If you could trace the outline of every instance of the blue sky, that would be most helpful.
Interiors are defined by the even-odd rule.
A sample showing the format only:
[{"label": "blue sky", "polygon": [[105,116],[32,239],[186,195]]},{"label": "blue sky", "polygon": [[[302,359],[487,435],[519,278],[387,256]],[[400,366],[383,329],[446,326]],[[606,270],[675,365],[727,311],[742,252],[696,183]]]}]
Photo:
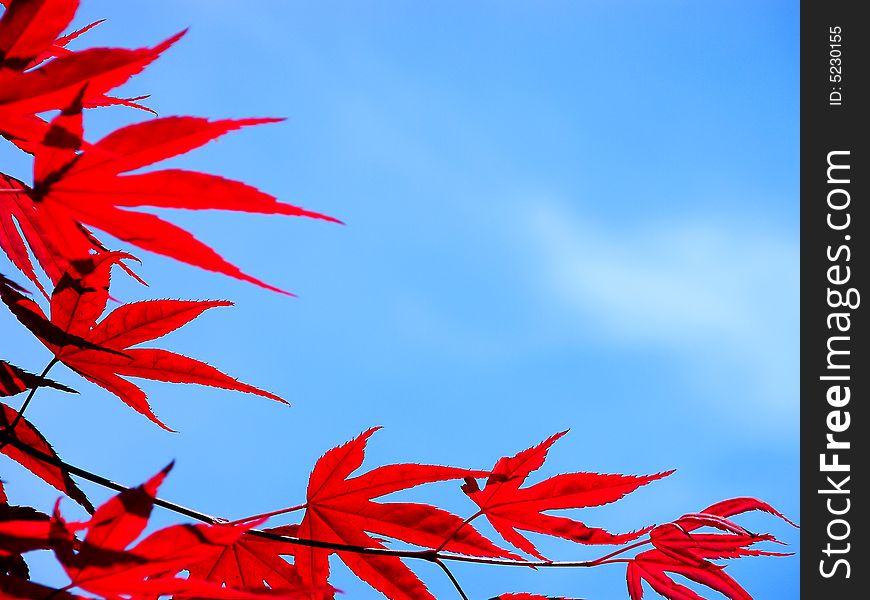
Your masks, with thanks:
[{"label": "blue sky", "polygon": [[[27,414],[68,460],[120,481],[137,484],[174,458],[178,463],[162,495],[213,514],[236,517],[300,503],[308,472],[319,454],[374,424],[386,426],[370,442],[369,465],[415,460],[483,468],[564,428],[572,432],[557,444],[541,476],[572,470],[648,473],[677,468],[677,473],[612,506],[575,513],[587,523],[623,530],[670,519],[731,496],[755,495],[798,518],[798,2],[440,2],[313,2],[192,0],[137,3],[84,0],[77,24],[108,17],[85,43],[145,46],[190,25],[189,35],[124,91],[153,94],[149,104],[163,114],[196,114],[210,117],[287,116],[286,122],[241,132],[169,164],[241,178],[279,197],[344,219],[345,227],[304,220],[177,211],[171,216],[246,270],[300,295],[294,300],[147,254],[142,270],[150,290],[118,278],[116,296],[125,300],[166,297],[232,299],[238,306],[209,314],[163,341],[164,347],[196,356],[291,400],[290,409],[264,399],[203,388],[144,382],[158,416],[181,433],[163,432],[113,398],[58,368],[56,376],[85,392],[76,398],[42,391]],[[622,568],[536,573],[473,566],[456,572],[474,599],[516,590],[607,599],[625,597]],[[798,598],[798,559],[737,561],[728,568],[758,599]],[[49,356],[7,317],[1,319],[4,356],[38,373]],[[2,464],[12,499],[48,508],[56,494],[12,465]],[[112,108],[88,116],[93,139],[142,115]],[[472,513],[470,503],[448,483],[421,495],[461,513]],[[798,550],[798,533],[768,518],[749,518],[749,528],[774,532]],[[378,596],[338,566],[336,584],[355,600]],[[2,170],[26,177],[27,162],[5,146],[0,149]],[[421,574],[439,599],[455,597],[440,573],[423,567]],[[541,540],[556,558],[593,557],[595,551]],[[54,578],[41,559],[34,568],[36,578]]]}]

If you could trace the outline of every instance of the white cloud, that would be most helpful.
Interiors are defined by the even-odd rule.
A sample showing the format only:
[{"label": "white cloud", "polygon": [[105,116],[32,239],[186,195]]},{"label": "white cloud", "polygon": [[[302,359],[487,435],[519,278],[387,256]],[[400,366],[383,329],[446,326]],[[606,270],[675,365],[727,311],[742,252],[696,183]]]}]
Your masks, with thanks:
[{"label": "white cloud", "polygon": [[798,244],[779,233],[769,232],[719,220],[649,223],[640,228],[617,225],[600,226],[578,218],[562,205],[537,201],[528,211],[524,229],[530,234],[534,283],[554,311],[578,324],[574,330],[588,339],[590,335],[617,344],[647,345],[667,349],[702,373],[731,368],[755,390],[748,402],[763,397],[770,409],[789,409],[796,419],[798,354],[799,280]]}]

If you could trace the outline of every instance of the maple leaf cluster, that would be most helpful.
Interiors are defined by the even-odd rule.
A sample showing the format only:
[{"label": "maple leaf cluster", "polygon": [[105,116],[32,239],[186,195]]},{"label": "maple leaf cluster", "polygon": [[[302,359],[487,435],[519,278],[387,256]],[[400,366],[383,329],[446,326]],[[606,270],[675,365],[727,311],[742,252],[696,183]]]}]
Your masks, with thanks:
[{"label": "maple leaf cluster", "polygon": [[[156,497],[170,466],[138,487],[128,488],[65,462],[24,413],[39,387],[78,393],[47,375],[58,364],[109,392],[158,426],[169,429],[155,414],[145,390],[130,379],[195,384],[254,394],[285,404],[280,396],[242,382],[199,360],[149,345],[211,309],[232,305],[222,300],[147,300],[111,305],[112,274],[137,278],[134,252],[148,251],[273,290],[280,289],[242,271],[189,232],[141,208],[211,209],[305,217],[331,221],[336,219],[283,202],[251,186],[215,175],[178,169],[149,169],[155,163],[188,152],[237,129],[278,121],[264,118],[212,120],[191,116],[149,117],[91,142],[83,132],[84,110],[119,104],[151,114],[144,97],[122,98],[115,91],[175,44],[184,31],[152,47],[69,49],[69,45],[101,22],[65,34],[78,10],[78,0],[0,0],[0,136],[32,157],[33,173],[29,183],[0,172],[0,248],[36,293],[0,274],[0,299],[13,317],[44,345],[51,359],[39,376],[0,358],[0,398],[27,394],[17,409],[0,401],[0,452],[81,506],[91,517],[82,523],[65,519],[59,501],[50,514],[10,503],[0,479],[0,599],[60,598],[155,599],[159,597],[237,599],[270,597],[327,600],[339,593],[331,584],[331,569],[340,561],[358,578],[391,600],[435,600],[413,565],[426,561],[441,567],[462,598],[468,598],[447,565],[454,562],[531,567],[625,565],[630,598],[640,600],[646,586],[670,600],[698,600],[699,592],[673,580],[674,574],[731,598],[751,597],[715,560],[782,554],[754,546],[777,542],[771,535],[750,533],[730,518],[752,510],[786,518],[764,502],[748,498],[731,499],[663,525],[647,525],[617,534],[562,512],[606,505],[669,475],[670,471],[643,476],[586,472],[563,473],[526,485],[563,432],[513,456],[501,458],[488,470],[421,464],[388,464],[359,473],[373,428],[324,454],[312,468],[304,503],[229,523]],[[450,485],[465,494],[473,514],[465,518],[431,504],[381,498],[430,484]],[[597,559],[561,564],[546,558],[528,535],[555,537],[582,545],[617,547]],[[69,583],[56,589],[31,580],[25,558],[30,552],[52,552]],[[154,506],[169,509],[200,522],[174,525],[144,535]],[[75,480],[84,479],[120,492],[96,509]],[[497,597],[503,600],[546,600],[546,595],[511,592]],[[300,519],[262,529],[268,520],[300,513]],[[113,250],[99,240],[103,233],[129,248]],[[485,521],[500,539],[478,528]]]}]

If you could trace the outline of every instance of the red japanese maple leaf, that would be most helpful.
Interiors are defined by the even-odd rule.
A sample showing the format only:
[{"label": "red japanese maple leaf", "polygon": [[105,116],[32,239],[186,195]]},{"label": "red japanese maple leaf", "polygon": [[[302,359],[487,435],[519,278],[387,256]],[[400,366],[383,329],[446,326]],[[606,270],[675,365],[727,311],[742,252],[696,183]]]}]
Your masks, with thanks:
[{"label": "red japanese maple leaf", "polygon": [[0,598],[7,600],[45,600],[49,598],[53,600],[91,600],[86,597],[71,593],[65,590],[59,590],[35,583],[18,576],[4,575],[0,572]]},{"label": "red japanese maple leaf", "polygon": [[[96,48],[65,54],[33,70],[22,72],[0,68],[0,133],[9,139],[33,143],[41,140],[48,128],[47,123],[34,115],[45,111],[61,109],[70,105],[82,90],[87,89],[82,101],[85,108],[117,104],[131,104],[130,101],[108,97],[106,92],[119,86],[152,62],[162,53],[180,39],[185,32],[181,32],[154,47],[131,50],[110,48]],[[23,149],[33,152],[33,146],[26,144]]]},{"label": "red japanese maple leaf", "polygon": [[[70,43],[105,21],[104,19],[100,19],[69,33],[57,38],[50,46],[36,56],[27,67],[29,69],[41,64],[49,59],[61,56],[67,56],[74,52],[66,48]],[[130,100],[139,100],[149,97],[145,96],[132,99],[122,99],[105,96],[105,99],[111,104],[122,104],[131,106],[145,110],[154,114],[154,111],[134,103]],[[98,99],[93,101],[94,106],[100,106]]]},{"label": "red japanese maple leaf", "polygon": [[0,558],[7,558],[16,556],[29,551],[52,548],[53,533],[50,521],[38,518],[34,515],[22,515],[5,520],[0,520]]},{"label": "red japanese maple leaf", "polygon": [[[65,522],[56,509],[52,522],[55,530],[66,534],[62,539],[70,539],[72,533],[85,530],[87,534],[80,543],[56,543],[52,546],[72,585],[106,598],[137,597],[153,597],[168,595],[247,600],[258,598],[263,589],[252,591],[223,586],[194,577],[181,578],[176,575],[190,565],[211,556],[237,541],[247,532],[251,525],[175,525],[156,531],[131,547],[144,530],[151,514],[157,490],[168,472],[168,468],[141,486],[124,491],[99,507],[88,522],[78,524]],[[279,591],[282,598],[302,597],[302,592],[285,587]]]},{"label": "red japanese maple leaf", "polygon": [[[28,253],[28,246],[52,284],[56,284],[64,273],[72,269],[71,260],[107,250],[91,233],[86,227],[74,221],[41,219],[37,211],[37,205],[32,201],[27,187],[16,179],[0,174],[0,246],[15,266],[48,298],[48,294],[36,274]],[[128,270],[134,277],[139,278]]]},{"label": "red japanese maple leaf", "polygon": [[[28,252],[28,246],[35,256],[39,264],[52,282],[56,283],[69,268],[69,260],[66,256],[77,256],[88,255],[93,245],[87,244],[73,249],[74,254],[67,254],[64,248],[59,247],[42,225],[33,203],[24,184],[13,178],[0,173],[0,247],[16,267],[47,296],[45,289],[36,274]],[[59,237],[59,241],[70,240],[78,242],[82,240],[79,229],[75,227],[76,231],[69,232],[64,236]]]},{"label": "red japanese maple leaf", "polygon": [[72,20],[78,7],[78,0],[13,0],[0,19],[0,68],[15,69],[21,70],[32,65],[33,61],[53,45]]},{"label": "red japanese maple leaf", "polygon": [[[210,308],[232,305],[225,301],[197,301],[163,300],[136,302],[122,305],[97,322],[106,308],[111,267],[128,255],[114,253],[105,253],[76,263],[77,272],[64,275],[52,293],[50,320],[34,302],[30,301],[27,321],[20,318],[20,308],[16,315],[54,354],[57,359],[90,381],[108,390],[130,406],[162,427],[167,428],[152,411],[144,391],[123,377],[127,376],[181,383],[192,383],[256,394],[286,403],[276,395],[241,382],[200,361],[167,350],[133,347],[144,342],[158,338],[188,323]],[[9,291],[5,291],[4,302],[19,307],[8,300]],[[72,337],[73,343],[68,343],[64,336]],[[84,344],[74,342],[83,339]]]},{"label": "red japanese maple leaf", "polygon": [[669,600],[704,600],[702,596],[691,589],[674,581],[667,573],[673,573],[684,577],[689,580],[719,592],[731,600],[752,600],[752,596],[717,565],[694,565],[675,560],[657,550],[650,550],[637,555],[629,564],[627,572],[628,589],[632,600],[640,600],[643,596],[642,580],[647,581],[654,590]]},{"label": "red japanese maple leaf", "polygon": [[[45,133],[47,125],[37,114],[45,111],[67,107],[85,89],[81,102],[86,107],[125,104],[142,108],[133,101],[110,97],[105,94],[138,73],[180,38],[183,32],[152,48],[135,49],[97,48],[76,52],[67,51],[64,46],[97,23],[65,36],[60,35],[74,15],[78,6],[77,0],[14,0],[0,19],[0,133],[31,153]],[[56,58],[36,69],[30,68],[52,57]]]},{"label": "red japanese maple leaf", "polygon": [[[732,598],[747,600],[749,596],[714,560],[781,553],[755,548],[759,542],[777,542],[771,535],[749,532],[729,517],[756,509],[786,518],[765,503],[749,498],[730,499],[666,524],[618,535],[549,511],[591,507],[613,502],[670,472],[647,476],[566,473],[523,488],[530,474],[541,467],[559,434],[514,456],[500,459],[491,472],[417,464],[393,464],[358,474],[372,429],[321,457],[311,473],[302,523],[255,532],[263,517],[228,524],[200,515],[208,524],[171,526],[142,537],[167,469],[144,484],[113,497],[82,524],[64,521],[57,505],[52,518],[28,508],[10,507],[0,481],[0,598],[73,600],[75,588],[111,600],[151,600],[164,596],[253,600],[263,596],[322,600],[335,594],[328,584],[330,554],[334,552],[360,578],[393,600],[435,600],[424,584],[396,554],[388,554],[388,539],[427,549],[410,555],[443,565],[441,551],[486,558],[519,558],[483,537],[470,522],[483,515],[511,545],[546,561],[524,532],[550,535],[586,544],[629,544],[586,565],[625,562],[630,596],[641,600],[644,582],[672,600],[700,600],[699,594],[673,580],[674,573]],[[92,233],[98,230],[145,250],[281,292],[236,267],[190,233],[146,209],[222,210],[334,219],[284,203],[248,185],[213,175],[177,169],[151,169],[159,162],[185,153],[235,130],[277,119],[210,120],[194,117],[169,117],[121,128],[93,144],[83,135],[82,110],[116,103],[144,109],[136,100],[109,96],[174,44],[183,32],[152,48],[68,50],[67,45],[99,22],[67,34],[80,0],[0,0],[0,135],[34,157],[32,186],[0,172],[0,246],[10,260],[43,294],[51,307],[47,312],[21,287],[0,275],[0,299],[55,356],[44,372],[60,361],[160,425],[144,391],[127,378],[201,384],[283,399],[234,379],[200,361],[164,350],[138,347],[187,324],[207,310],[230,302],[165,300],[124,304],[106,314],[112,266],[125,266],[130,255],[109,251]],[[93,511],[48,442],[23,415],[32,393],[18,411],[0,402],[0,451]],[[466,520],[429,504],[375,501],[384,496],[424,484],[461,478],[479,511]],[[52,549],[71,581],[61,590],[29,582],[23,552]],[[71,389],[0,360],[0,397],[45,387]],[[549,600],[540,594],[518,593],[499,595],[496,600]],[[649,542],[654,548],[628,559],[623,554]],[[61,111],[48,122],[46,111]],[[38,266],[52,284],[44,284]],[[68,466],[83,477],[89,472]]]},{"label": "red japanese maple leaf", "polygon": [[[201,561],[187,565],[186,569],[192,577],[230,587],[253,590],[260,589],[264,590],[299,589],[303,585],[295,566],[282,557],[296,554],[297,546],[284,541],[269,539],[252,535],[245,535],[234,541],[225,545],[214,553]],[[298,537],[298,526],[291,525],[265,529],[266,532],[281,536]]]},{"label": "red japanese maple leaf", "polygon": [[467,478],[463,489],[502,537],[516,547],[542,560],[547,560],[527,538],[520,534],[520,530],[560,537],[583,544],[621,544],[635,539],[649,531],[650,527],[624,534],[613,534],[599,528],[589,527],[582,523],[565,517],[548,515],[545,511],[598,506],[616,501],[641,486],[668,475],[673,471],[646,476],[588,473],[574,473],[560,474],[528,487],[521,487],[528,475],[542,466],[552,444],[566,433],[562,431],[538,445],[523,451],[512,457],[504,457],[497,462],[487,480],[485,487],[481,490],[474,478]]},{"label": "red japanese maple leaf", "polygon": [[76,391],[64,385],[47,378],[41,378],[5,361],[0,360],[0,397],[11,396],[29,389],[33,389],[37,387],[49,387],[71,393],[77,393]]},{"label": "red japanese maple leaf", "polygon": [[33,550],[50,548],[51,530],[50,532],[49,516],[30,507],[8,505],[0,483],[0,576],[7,575],[23,578],[29,578],[29,569],[21,553]]},{"label": "red japanese maple leaf", "polygon": [[[715,504],[698,513],[688,514],[673,522],[656,527],[650,534],[650,540],[656,548],[638,554],[628,564],[626,576],[630,597],[634,600],[642,600],[644,580],[657,592],[670,600],[703,600],[701,595],[672,579],[669,573],[680,575],[694,582],[705,586],[735,600],[751,600],[751,595],[724,571],[724,566],[711,562],[715,559],[726,559],[747,556],[786,556],[787,554],[751,548],[755,544],[765,541],[779,543],[774,537],[768,534],[753,534],[727,517],[756,510],[770,513],[793,525],[786,517],[762,501],[751,498],[735,498]],[[710,528],[723,533],[696,533],[700,528]]]},{"label": "red japanese maple leaf", "polygon": [[[89,512],[93,511],[93,507],[85,495],[76,485],[64,469],[39,459],[21,449],[11,442],[13,440],[43,454],[56,459],[57,454],[49,443],[35,427],[25,418],[18,418],[18,411],[0,402],[0,451],[7,456],[21,465],[83,506]],[[10,426],[17,420],[14,430],[10,430]]]},{"label": "red japanese maple leaf", "polygon": [[[81,138],[81,113],[74,101],[71,109],[55,118],[42,146],[36,150],[34,165],[34,187],[27,192],[35,205],[40,230],[47,233],[53,245],[65,248],[63,255],[74,256],[93,245],[77,224],[86,224],[142,248],[209,270],[232,276],[276,291],[280,290],[244,273],[186,231],[154,215],[130,209],[140,207],[226,210],[311,217],[332,221],[336,219],[284,203],[248,185],[213,175],[177,169],[163,170],[131,175],[126,173],[193,149],[229,132],[243,127],[278,121],[274,119],[210,120],[193,117],[167,117],[129,126],[115,131],[78,154],[74,143]],[[20,183],[9,188],[19,190]]]},{"label": "red japanese maple leaf", "polygon": [[101,347],[82,338],[69,333],[57,325],[48,321],[37,303],[29,297],[28,292],[23,288],[0,274],[0,298],[14,316],[31,331],[38,329],[42,339],[53,344],[61,346],[67,345],[98,350],[102,350]]},{"label": "red japanese maple leaf", "polygon": [[[0,67],[22,71],[32,68],[51,58],[71,54],[67,48],[68,44],[104,21],[100,20],[64,35],[60,34],[70,23],[78,8],[79,0],[15,0],[0,19]],[[0,3],[6,7],[6,1]]]},{"label": "red japanese maple leaf", "polygon": [[[438,548],[476,556],[507,557],[511,555],[488,540],[457,516],[429,505],[403,502],[375,503],[374,498],[424,484],[472,476],[480,476],[480,472],[454,467],[412,464],[397,464],[380,467],[354,477],[348,477],[362,465],[367,439],[378,429],[373,427],[351,441],[327,452],[315,465],[309,480],[305,515],[299,527],[299,538],[372,548],[384,548],[382,541],[368,534],[377,534],[428,548]],[[397,557],[345,552],[338,552],[339,557],[358,577],[393,600],[433,598],[421,580]],[[304,584],[324,584],[329,576],[328,550],[300,546],[295,553],[295,563]]]}]

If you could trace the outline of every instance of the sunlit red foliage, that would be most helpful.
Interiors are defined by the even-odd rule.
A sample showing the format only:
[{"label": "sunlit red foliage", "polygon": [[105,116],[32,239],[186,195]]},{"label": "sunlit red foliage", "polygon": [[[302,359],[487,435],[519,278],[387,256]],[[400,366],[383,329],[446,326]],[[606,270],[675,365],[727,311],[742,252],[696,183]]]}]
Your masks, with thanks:
[{"label": "sunlit red foliage", "polygon": [[[261,597],[324,600],[338,593],[331,585],[330,556],[335,555],[352,573],[391,600],[434,600],[414,566],[426,561],[440,567],[463,599],[467,596],[447,565],[454,561],[539,568],[625,565],[630,598],[640,600],[645,586],[672,600],[695,600],[701,595],[670,577],[675,574],[733,599],[751,597],[715,560],[781,554],[755,545],[778,542],[771,535],[749,532],[730,517],[756,510],[786,519],[768,504],[747,497],[728,500],[664,524],[634,523],[628,533],[614,533],[553,511],[570,511],[609,504],[673,472],[639,476],[588,472],[560,473],[527,485],[563,432],[514,455],[499,459],[491,470],[409,463],[385,464],[359,473],[373,428],[324,454],[313,467],[303,504],[230,523],[156,498],[169,467],[138,487],[128,489],[63,461],[24,412],[40,386],[75,394],[74,390],[45,376],[56,363],[108,391],[158,425],[145,391],[128,378],[197,384],[254,394],[284,402],[278,395],[243,383],[200,361],[164,349],[140,347],[189,323],[211,308],[231,306],[226,300],[153,300],[124,303],[107,312],[113,270],[138,279],[130,264],[137,249],[150,251],[205,269],[280,291],[239,269],[184,229],[139,208],[212,209],[336,220],[283,202],[244,183],[209,174],[177,169],[149,169],[158,162],[191,151],[233,130],[278,121],[267,118],[212,120],[189,116],[150,117],[91,142],[83,129],[82,110],[116,104],[148,111],[139,98],[118,97],[114,91],[168,50],[184,32],[152,47],[73,50],[68,46],[101,21],[65,34],[79,9],[77,0],[0,0],[5,9],[0,18],[0,136],[32,156],[33,180],[27,183],[0,172],[0,245],[10,262],[39,293],[34,294],[0,274],[0,298],[11,314],[49,350],[48,364],[40,376],[0,359],[0,397],[25,396],[18,409],[0,402],[0,452],[85,508],[92,515],[84,523],[65,520],[59,501],[50,516],[31,507],[11,505],[0,481],[0,599],[55,598],[154,599],[158,597],[247,599]],[[463,491],[478,509],[466,518],[430,504],[393,499],[392,495],[433,483]],[[586,546],[610,546],[598,558],[570,563],[551,563],[523,532],[551,536]],[[25,556],[50,550],[69,580],[60,590],[31,581]],[[144,535],[156,504],[201,523],[171,525]],[[120,492],[95,509],[72,477],[83,478]],[[477,527],[486,522],[509,544],[533,559],[517,555]],[[133,247],[113,251],[98,241],[97,230]],[[545,600],[553,597],[530,593],[506,593],[499,600]],[[301,512],[297,521],[261,529],[266,520]]]}]

